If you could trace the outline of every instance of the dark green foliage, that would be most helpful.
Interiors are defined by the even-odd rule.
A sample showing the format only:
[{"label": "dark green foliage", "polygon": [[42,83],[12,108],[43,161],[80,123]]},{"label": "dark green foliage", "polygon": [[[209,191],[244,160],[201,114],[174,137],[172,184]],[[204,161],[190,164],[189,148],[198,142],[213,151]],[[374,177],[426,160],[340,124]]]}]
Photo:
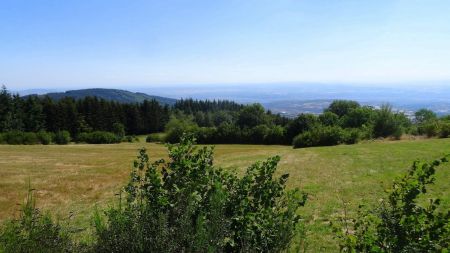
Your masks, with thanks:
[{"label": "dark green foliage", "polygon": [[15,145],[24,144],[24,133],[20,131],[11,131],[3,133],[3,142],[8,144]]},{"label": "dark green foliage", "polygon": [[179,142],[181,138],[184,133],[194,133],[198,130],[198,126],[195,122],[194,124],[192,117],[187,116],[183,114],[179,114],[178,117],[173,116],[167,124],[165,128],[166,135],[165,137],[165,141],[169,143],[175,143]]},{"label": "dark green foliage", "polygon": [[125,189],[125,201],[120,201],[118,205],[108,210],[104,219],[99,213],[96,218],[96,243],[94,248],[96,252],[246,252],[250,251],[263,252],[277,252],[287,249],[299,223],[298,208],[305,204],[306,196],[296,190],[290,191],[284,190],[288,176],[284,175],[279,178],[273,178],[280,157],[273,157],[262,163],[257,163],[250,167],[241,179],[236,176],[213,166],[213,148],[194,148],[192,139],[183,137],[180,144],[169,146],[169,161],[162,160],[151,163],[145,149],[141,150],[132,172],[129,184]]},{"label": "dark green foliage", "polygon": [[418,126],[418,130],[419,134],[425,135],[428,137],[438,136],[440,132],[440,122],[436,120],[429,120],[431,121],[427,121],[419,125]]},{"label": "dark green foliage", "polygon": [[450,137],[450,122],[442,122],[440,126],[440,135],[439,133],[440,138],[446,138]]},{"label": "dark green foliage", "polygon": [[[50,97],[30,96],[24,98],[10,94],[4,87],[0,93],[0,132],[16,131],[29,132],[46,131],[50,132],[67,131],[73,136],[83,136],[94,131],[112,132],[123,140],[126,134],[133,135],[166,132],[165,141],[171,143],[177,143],[183,133],[191,133],[197,136],[199,142],[205,144],[223,143],[238,144],[290,144],[296,136],[305,133],[304,137],[313,136],[308,132],[324,127],[340,127],[345,130],[339,143],[354,143],[361,139],[369,139],[382,137],[400,139],[404,133],[422,135],[444,137],[448,135],[444,124],[445,118],[438,119],[434,113],[424,109],[417,112],[415,125],[412,126],[410,120],[402,113],[396,112],[389,106],[384,106],[380,109],[375,109],[369,106],[360,106],[358,102],[345,100],[336,100],[320,115],[302,114],[292,119],[267,111],[259,104],[243,105],[230,101],[202,101],[189,99],[177,101],[173,107],[162,106],[155,100],[144,100],[140,103],[124,104],[88,96],[76,97],[64,96],[54,101]],[[23,143],[23,135],[11,139],[11,143]],[[36,143],[32,135],[27,135],[28,144]],[[321,142],[336,143],[335,139]],[[322,132],[316,135],[324,136]],[[335,135],[329,135],[331,139]],[[133,139],[127,138],[127,142]]]},{"label": "dark green foliage", "polygon": [[372,122],[376,117],[376,111],[375,111],[370,107],[365,106],[363,107],[359,107],[352,109],[346,114],[342,117],[341,122],[342,127],[347,128],[359,128],[365,125],[372,124]]},{"label": "dark green foliage", "polygon": [[44,145],[47,145],[51,143],[52,137],[50,133],[43,131],[39,131],[36,135],[40,143]]},{"label": "dark green foliage", "polygon": [[83,133],[79,134],[77,138],[77,142],[81,142],[91,144],[105,144],[120,143],[122,139],[122,138],[113,133],[109,132],[101,131],[93,131],[95,132],[87,133]]},{"label": "dark green foliage", "polygon": [[331,126],[340,124],[339,123],[339,116],[334,113],[329,111],[326,111],[319,115],[319,119],[320,123],[326,126]]},{"label": "dark green foliage", "polygon": [[37,133],[31,132],[24,132],[23,135],[23,143],[21,143],[27,145],[31,145],[38,144],[39,142],[38,138],[36,134]]},{"label": "dark green foliage", "polygon": [[67,131],[57,131],[53,136],[53,142],[60,145],[68,144],[70,142],[71,138],[70,133]]},{"label": "dark green foliage", "polygon": [[421,109],[416,112],[415,113],[415,119],[416,123],[421,124],[426,122],[433,121],[437,119],[437,115],[432,111],[427,109]]},{"label": "dark green foliage", "polygon": [[403,128],[408,126],[409,121],[404,114],[400,113],[393,113],[391,105],[383,105],[380,110],[377,111],[374,121],[373,131],[375,137],[386,137],[394,135],[401,135],[403,132]]},{"label": "dark green foliage", "polygon": [[291,140],[296,136],[306,131],[308,131],[316,127],[319,123],[317,116],[310,114],[301,114],[291,122],[288,124],[287,129],[287,138]]},{"label": "dark green foliage", "polygon": [[122,137],[127,133],[132,134],[138,134],[158,132],[162,131],[170,116],[170,109],[167,105],[163,106],[154,100],[142,100],[140,104],[135,103],[125,104],[93,97],[82,96],[73,98],[70,96],[66,96],[53,100],[49,97],[35,96],[29,96],[22,98],[17,95],[12,95],[4,88],[0,93],[0,132],[12,131],[37,132],[41,130],[51,132],[55,132],[64,130],[69,132],[73,137],[83,132],[102,131],[113,132]]},{"label": "dark green foliage", "polygon": [[113,131],[112,132],[116,135],[118,139],[123,139],[125,135],[125,128],[123,124],[121,123],[114,123],[112,129],[113,127]]},{"label": "dark green foliage", "polygon": [[356,128],[349,128],[347,129],[343,129],[342,143],[349,144],[356,144],[362,138],[362,134],[360,129]]},{"label": "dark green foliage", "polygon": [[39,253],[66,252],[71,251],[73,246],[67,234],[56,221],[55,223],[49,214],[42,214],[39,209],[36,208],[32,190],[29,190],[27,198],[21,209],[20,217],[16,220],[10,220],[5,222],[4,226],[0,228],[0,252],[10,253],[29,253],[34,252]]},{"label": "dark green foliage", "polygon": [[251,104],[253,105],[248,105],[243,107],[240,111],[238,116],[237,123],[241,128],[246,127],[250,128],[254,127],[258,125],[262,125],[267,123],[268,119],[267,114],[266,116],[265,109],[259,104]]},{"label": "dark green foliage", "polygon": [[345,134],[344,130],[340,127],[336,126],[320,126],[308,131],[303,132],[294,138],[293,143],[294,148],[310,147],[317,146],[327,146],[336,145],[340,144],[344,142]]},{"label": "dark green foliage", "polygon": [[425,204],[423,200],[427,191],[427,186],[435,181],[434,175],[437,167],[443,163],[448,161],[446,157],[429,163],[415,161],[411,168],[405,176],[395,181],[392,188],[388,192],[387,198],[382,200],[378,206],[370,210],[361,208],[359,216],[354,223],[353,228],[345,230],[342,234],[341,230],[337,230],[338,236],[341,240],[341,249],[345,252],[447,252],[450,247],[450,210],[440,210],[440,199],[431,199]]},{"label": "dark green foliage", "polygon": [[197,112],[216,112],[223,111],[221,112],[232,111],[238,111],[242,109],[243,105],[236,103],[232,101],[224,100],[213,100],[215,101],[205,100],[182,99],[175,102],[174,108],[183,112],[186,114],[191,114]]},{"label": "dark green foliage", "polygon": [[146,142],[163,142],[164,140],[164,134],[158,133],[154,133],[149,135],[146,137]]},{"label": "dark green foliage", "polygon": [[331,112],[341,117],[347,114],[352,110],[360,107],[359,103],[355,101],[347,100],[334,100],[325,111]]}]

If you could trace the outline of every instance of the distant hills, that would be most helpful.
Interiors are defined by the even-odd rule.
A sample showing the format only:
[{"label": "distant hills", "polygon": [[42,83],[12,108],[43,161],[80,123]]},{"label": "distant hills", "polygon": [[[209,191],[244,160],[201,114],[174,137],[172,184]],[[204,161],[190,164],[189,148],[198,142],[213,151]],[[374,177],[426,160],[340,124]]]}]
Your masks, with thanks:
[{"label": "distant hills", "polygon": [[42,97],[47,96],[55,100],[59,100],[65,97],[71,97],[75,99],[81,99],[89,96],[94,97],[94,96],[102,99],[124,103],[139,103],[145,100],[155,100],[162,104],[173,105],[177,100],[172,98],[157,96],[149,95],[144,93],[138,92],[132,92],[124,90],[116,89],[94,88],[90,89],[71,90],[63,92],[54,92],[43,94],[38,96]]}]

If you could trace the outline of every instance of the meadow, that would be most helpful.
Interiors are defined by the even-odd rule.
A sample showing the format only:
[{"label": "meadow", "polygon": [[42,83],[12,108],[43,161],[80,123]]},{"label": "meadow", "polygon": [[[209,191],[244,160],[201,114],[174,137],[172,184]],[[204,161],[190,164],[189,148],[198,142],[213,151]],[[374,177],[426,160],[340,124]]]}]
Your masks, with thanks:
[{"label": "meadow", "polygon": [[[276,155],[281,155],[278,174],[290,173],[288,187],[297,187],[309,194],[307,205],[300,210],[307,226],[307,249],[311,252],[337,250],[337,244],[333,237],[333,233],[329,224],[343,214],[344,206],[353,216],[359,204],[374,204],[384,196],[384,189],[390,186],[395,178],[405,173],[415,159],[432,160],[450,153],[450,139],[425,139],[419,140],[384,141],[369,141],[353,145],[345,145],[297,149],[287,146],[249,145],[215,145],[215,165],[241,173],[252,163]],[[59,145],[0,145],[0,221],[17,215],[26,192],[29,180],[37,195],[37,206],[58,215],[60,219],[79,231],[80,239],[86,233],[95,207],[113,204],[118,192],[128,179],[133,160],[136,156],[138,148],[145,147],[150,155],[151,159],[165,158],[167,149],[162,144],[144,143],[141,139],[141,143],[128,143],[101,145],[88,144]],[[444,209],[450,208],[450,165],[441,166],[436,175],[437,179],[436,184],[431,188],[430,196],[442,198]]]}]

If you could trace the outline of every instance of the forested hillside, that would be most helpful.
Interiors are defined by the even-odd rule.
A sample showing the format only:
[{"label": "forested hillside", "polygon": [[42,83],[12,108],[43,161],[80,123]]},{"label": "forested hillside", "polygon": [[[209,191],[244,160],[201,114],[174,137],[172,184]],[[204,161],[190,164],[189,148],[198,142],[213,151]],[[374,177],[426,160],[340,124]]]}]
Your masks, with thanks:
[{"label": "forested hillside", "polygon": [[176,99],[158,96],[148,95],[148,94],[136,92],[136,93],[124,90],[114,89],[94,88],[92,89],[87,89],[71,90],[64,92],[55,92],[44,94],[39,97],[43,97],[47,96],[55,100],[59,100],[68,97],[76,99],[74,100],[82,99],[88,97],[96,97],[102,99],[123,103],[141,103],[147,100],[155,100],[162,104],[173,105],[176,101]]}]

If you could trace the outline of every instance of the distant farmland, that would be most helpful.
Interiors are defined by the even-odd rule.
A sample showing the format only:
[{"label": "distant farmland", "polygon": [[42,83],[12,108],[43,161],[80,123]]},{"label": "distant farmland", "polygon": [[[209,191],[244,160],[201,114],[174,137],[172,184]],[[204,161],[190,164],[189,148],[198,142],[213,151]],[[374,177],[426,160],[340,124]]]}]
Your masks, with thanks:
[{"label": "distant farmland", "polygon": [[[308,234],[308,251],[337,251],[337,245],[333,239],[329,222],[342,214],[344,202],[348,204],[348,209],[354,211],[360,203],[373,203],[383,196],[383,188],[389,185],[396,176],[403,174],[415,159],[432,160],[450,152],[450,139],[430,139],[425,140],[384,142],[367,142],[355,145],[346,145],[301,149],[293,149],[287,146],[235,145],[216,145],[215,164],[241,173],[253,162],[275,155],[281,155],[280,169],[279,173],[290,173],[289,187],[298,187],[310,194],[306,207],[300,210],[307,224]],[[15,214],[27,190],[26,182],[30,179],[32,187],[36,189],[39,207],[57,213],[63,220],[73,211],[74,217],[70,223],[76,227],[88,227],[94,207],[110,204],[115,195],[127,180],[133,160],[137,153],[137,149],[143,146],[147,148],[152,160],[166,156],[166,148],[162,145],[145,143],[141,142],[106,145],[70,145],[62,146],[52,145],[46,146],[36,145],[26,146],[0,145],[0,221]],[[437,183],[432,189],[431,195],[443,199],[443,208],[450,208],[450,165],[445,165],[437,173]]]}]

